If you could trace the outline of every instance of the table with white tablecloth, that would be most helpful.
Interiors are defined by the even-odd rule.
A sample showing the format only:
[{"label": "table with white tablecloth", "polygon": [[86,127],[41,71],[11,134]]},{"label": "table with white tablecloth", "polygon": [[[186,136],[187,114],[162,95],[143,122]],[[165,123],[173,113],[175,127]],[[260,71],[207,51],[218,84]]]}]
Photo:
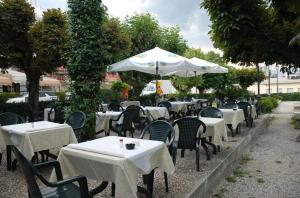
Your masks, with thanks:
[{"label": "table with white tablecloth", "polygon": [[[114,183],[116,187],[115,190],[115,197],[136,197],[138,176],[139,173],[144,174],[148,174],[156,168],[158,168],[165,172],[170,174],[174,172],[175,169],[170,155],[166,146],[163,142],[157,141],[146,140],[113,136],[108,136],[106,137],[82,143],[76,145],[72,145],[62,148],[58,157],[64,177],[71,177],[79,175],[83,175],[90,179],[100,182],[105,181],[110,181]],[[136,148],[132,150],[127,150],[124,144],[134,142],[135,142]],[[55,171],[53,171],[50,180],[55,180]],[[120,144],[120,139],[124,140],[122,146]]]},{"label": "table with white tablecloth", "polygon": [[95,131],[98,132],[102,131],[109,132],[109,120],[112,119],[117,119],[118,117],[122,112],[108,111],[104,112],[106,113],[102,112],[97,112],[96,115],[96,124]]},{"label": "table with white tablecloth", "polygon": [[148,119],[152,121],[153,120],[157,120],[157,119],[162,117],[168,120],[169,118],[169,114],[167,108],[163,107],[159,107],[145,106],[146,107],[142,107],[145,112],[146,116],[147,114]]},{"label": "table with white tablecloth", "polygon": [[241,123],[245,120],[244,113],[242,109],[219,109],[222,111],[225,124],[227,124],[233,135],[234,133],[234,131],[236,131],[240,123]]},{"label": "table with white tablecloth", "polygon": [[173,101],[171,102],[170,102],[172,106],[171,105],[170,111],[173,111],[177,113],[180,112],[186,113],[188,110],[188,105],[190,105],[194,104],[193,102],[179,101]]},{"label": "table with white tablecloth", "polygon": [[7,169],[11,171],[11,152],[10,145],[14,145],[18,147],[22,152],[27,159],[31,159],[36,152],[42,151],[54,148],[58,148],[62,147],[71,143],[77,143],[77,140],[72,128],[72,127],[66,124],[59,124],[46,121],[38,121],[40,122],[27,123],[10,125],[2,126],[0,129],[0,138],[4,140],[4,144],[7,145],[7,157],[8,155],[7,164]]},{"label": "table with white tablecloth", "polygon": [[226,142],[228,139],[226,127],[225,122],[223,118],[215,118],[199,117],[200,120],[206,125],[206,129],[205,133],[202,134],[201,137],[212,137],[212,142],[213,144],[221,146],[222,144],[222,136]]},{"label": "table with white tablecloth", "polygon": [[140,105],[140,101],[122,101],[120,104],[124,109],[131,105],[141,106]]},{"label": "table with white tablecloth", "polygon": [[0,133],[6,145],[14,145],[18,146],[26,158],[30,159],[34,156],[34,152],[55,148],[61,147],[68,144],[73,143],[77,143],[77,140],[73,131],[72,127],[66,124],[59,124],[46,121],[38,121],[40,122],[18,124],[2,126],[0,129]]}]

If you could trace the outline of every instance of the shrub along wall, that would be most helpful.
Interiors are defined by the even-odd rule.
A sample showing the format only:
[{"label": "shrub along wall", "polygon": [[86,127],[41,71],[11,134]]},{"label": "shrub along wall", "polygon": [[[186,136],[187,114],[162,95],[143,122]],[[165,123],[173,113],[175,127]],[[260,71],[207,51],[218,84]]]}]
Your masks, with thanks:
[{"label": "shrub along wall", "polygon": [[0,93],[0,104],[4,103],[10,98],[12,98],[20,96],[20,93],[15,93],[7,92],[4,92]]},{"label": "shrub along wall", "polygon": [[267,97],[261,97],[260,101],[261,109],[263,113],[271,113],[273,109],[277,107],[278,105],[278,99],[274,97],[269,96]]}]

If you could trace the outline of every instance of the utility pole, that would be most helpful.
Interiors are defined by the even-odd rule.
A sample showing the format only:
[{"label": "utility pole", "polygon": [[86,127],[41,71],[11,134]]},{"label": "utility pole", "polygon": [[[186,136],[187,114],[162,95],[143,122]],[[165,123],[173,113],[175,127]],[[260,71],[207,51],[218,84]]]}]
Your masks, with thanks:
[{"label": "utility pole", "polygon": [[256,74],[257,80],[257,94],[259,98],[260,96],[260,85],[259,72],[259,65],[260,64],[256,63],[257,75]]},{"label": "utility pole", "polygon": [[278,77],[279,73],[279,69],[277,64],[276,63],[277,76],[277,95],[279,92],[278,81],[279,75]]},{"label": "utility pole", "polygon": [[269,89],[268,93],[269,97],[271,95],[270,82],[271,73],[270,66],[268,66],[268,91]]}]

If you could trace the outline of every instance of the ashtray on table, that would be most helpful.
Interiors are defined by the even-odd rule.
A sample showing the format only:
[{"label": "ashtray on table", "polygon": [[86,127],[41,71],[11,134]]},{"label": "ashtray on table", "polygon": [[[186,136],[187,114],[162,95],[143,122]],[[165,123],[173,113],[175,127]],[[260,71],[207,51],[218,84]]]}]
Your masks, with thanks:
[{"label": "ashtray on table", "polygon": [[127,143],[126,145],[125,143],[126,149],[131,150],[135,148],[135,144],[133,143]]}]

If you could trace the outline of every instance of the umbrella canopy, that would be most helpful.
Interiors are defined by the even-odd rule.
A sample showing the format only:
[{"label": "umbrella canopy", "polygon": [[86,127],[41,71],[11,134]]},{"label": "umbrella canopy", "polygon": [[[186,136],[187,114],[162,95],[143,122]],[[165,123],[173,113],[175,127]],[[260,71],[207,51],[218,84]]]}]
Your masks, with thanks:
[{"label": "umbrella canopy", "polygon": [[174,75],[184,77],[191,77],[197,75],[201,75],[205,73],[228,73],[228,69],[224,67],[219,66],[218,64],[212,63],[208,61],[204,60],[195,57],[188,60],[188,62],[192,64],[187,64],[186,66],[181,68],[178,70],[174,70],[170,73],[166,75]]},{"label": "umbrella canopy", "polygon": [[155,48],[126,59],[116,63],[108,66],[108,71],[114,72],[123,71],[129,71],[133,70],[150,74],[163,76],[167,75],[173,71],[178,70],[183,67],[187,65],[192,65],[193,63],[188,61],[188,59],[186,58],[156,47]]}]

